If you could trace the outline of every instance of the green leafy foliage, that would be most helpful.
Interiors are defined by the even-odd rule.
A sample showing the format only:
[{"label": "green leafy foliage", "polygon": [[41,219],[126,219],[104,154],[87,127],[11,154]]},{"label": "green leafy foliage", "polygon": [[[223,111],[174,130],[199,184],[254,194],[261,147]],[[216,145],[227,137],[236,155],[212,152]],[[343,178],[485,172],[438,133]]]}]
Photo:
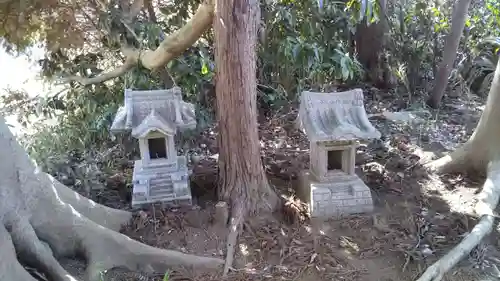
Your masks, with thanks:
[{"label": "green leafy foliage", "polygon": [[465,59],[459,67],[461,75],[472,90],[478,94],[483,96],[487,94],[493,78],[493,73],[496,67],[498,59],[500,44],[500,2],[493,0],[486,0],[475,2],[471,11],[470,16],[466,24],[466,31],[469,39],[464,42],[464,49],[467,55]]},{"label": "green leafy foliage", "polygon": [[268,102],[275,103],[280,100],[294,98],[296,93],[306,88],[312,88],[323,89],[331,85],[355,80],[360,77],[363,70],[350,47],[350,40],[358,15],[354,12],[355,0],[348,5],[340,1],[276,1],[267,5],[263,5],[262,11],[264,22],[261,44],[259,48],[259,83],[269,86],[275,90],[271,92],[266,92]]},{"label": "green leafy foliage", "polygon": [[451,6],[447,4],[443,4],[438,1],[433,2],[429,1],[415,0],[417,1],[401,1],[388,6],[387,17],[390,23],[390,38],[388,48],[389,55],[396,74],[400,81],[405,86],[405,90],[411,93],[416,92],[418,87],[425,85],[425,81],[432,80],[437,70],[438,60],[444,45],[444,36],[449,30]]},{"label": "green leafy foliage", "polygon": [[170,275],[168,271],[166,272],[165,273],[162,280],[165,281],[169,281],[169,277]]},{"label": "green leafy foliage", "polygon": [[379,2],[376,0],[349,0],[346,4],[346,8],[353,11],[353,17],[351,18],[354,22],[353,23],[355,24],[364,20],[366,20],[368,24],[371,24],[379,21],[380,9]]},{"label": "green leafy foliage", "polygon": [[[89,194],[91,187],[99,188],[106,179],[106,174],[112,174],[120,165],[120,159],[128,159],[134,156],[136,149],[134,142],[126,137],[116,139],[110,132],[109,128],[117,109],[123,102],[124,77],[111,84],[100,84],[83,87],[72,84],[53,95],[30,98],[25,93],[13,92],[9,95],[2,96],[3,112],[8,115],[17,114],[19,123],[30,128],[32,133],[28,134],[21,140],[30,155],[39,165],[42,169],[59,177],[62,181]],[[69,65],[75,68],[69,70],[82,73],[86,71],[91,75],[96,75],[103,71],[98,66],[101,56],[90,53],[86,55],[78,55],[70,64],[68,57],[60,57],[39,61],[43,71],[48,77],[57,70]],[[46,120],[52,121],[47,124]]]},{"label": "green leafy foliage", "polygon": [[43,43],[48,49],[69,48],[81,48],[84,42],[85,32],[88,31],[88,26],[79,24],[78,17],[75,7],[79,7],[85,3],[78,1],[30,0],[4,0],[0,2],[0,44],[9,51],[24,51],[29,47],[36,44]]},{"label": "green leafy foliage", "polygon": [[470,60],[471,61],[466,62],[461,70],[462,74],[465,78],[466,83],[470,86],[472,90],[481,95],[485,96],[489,91],[493,78],[497,63],[499,58],[500,38],[487,38],[477,44],[473,51],[473,55]]}]

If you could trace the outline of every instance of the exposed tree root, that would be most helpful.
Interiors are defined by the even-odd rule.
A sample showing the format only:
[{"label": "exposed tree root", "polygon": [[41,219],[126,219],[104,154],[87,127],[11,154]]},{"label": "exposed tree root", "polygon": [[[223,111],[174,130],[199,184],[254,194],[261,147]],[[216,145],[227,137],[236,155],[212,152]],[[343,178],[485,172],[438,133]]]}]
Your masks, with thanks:
[{"label": "exposed tree root", "polygon": [[32,266],[38,267],[41,271],[45,272],[50,279],[54,281],[66,281],[75,280],[58,262],[53,255],[53,253],[49,247],[40,241],[30,223],[24,219],[22,219],[9,226],[12,240],[18,254],[23,257],[25,262]]},{"label": "exposed tree root", "polygon": [[10,234],[4,226],[3,224],[0,224],[0,248],[2,252],[2,256],[0,264],[0,280],[15,280],[32,281],[36,281],[24,268],[18,261],[16,257],[16,251]]},{"label": "exposed tree root", "polygon": [[236,242],[243,222],[244,216],[243,217],[244,212],[241,209],[235,212],[235,216],[231,217],[230,222],[230,231],[228,235],[226,249],[226,257],[223,272],[223,276],[226,276],[231,268],[234,260]]},{"label": "exposed tree root", "polygon": [[475,211],[481,218],[479,222],[465,238],[447,254],[441,258],[428,268],[424,273],[417,281],[438,281],[442,279],[445,273],[455,266],[458,262],[472,251],[480,242],[484,237],[492,231],[495,217],[494,210],[499,201],[500,191],[500,161],[491,162],[488,168],[488,176],[479,195],[479,202],[476,204]]},{"label": "exposed tree root", "polygon": [[3,118],[0,118],[0,158],[10,161],[0,161],[0,170],[3,174],[0,178],[0,247],[2,254],[0,261],[0,280],[34,280],[21,265],[17,258],[43,272],[53,281],[68,281],[77,279],[69,274],[56,259],[65,256],[83,255],[87,262],[86,281],[99,281],[103,271],[119,266],[134,270],[164,272],[173,266],[189,266],[213,268],[221,265],[225,262],[218,258],[194,256],[175,251],[154,248],[131,239],[117,231],[123,224],[128,222],[131,216],[129,212],[111,209],[84,198],[46,174],[38,171],[23,149],[16,141],[10,132]]},{"label": "exposed tree root", "polygon": [[467,157],[468,153],[467,147],[470,145],[466,144],[465,145],[457,149],[449,154],[438,159],[430,162],[424,165],[424,166],[429,172],[433,172],[441,174],[453,172],[456,172],[465,168],[471,167],[471,163],[467,162],[471,160]]},{"label": "exposed tree root", "polygon": [[79,213],[94,222],[100,225],[115,231],[119,231],[123,225],[128,223],[133,215],[130,212],[122,210],[110,208],[96,203],[89,199],[80,195],[61,183],[51,176],[45,173],[45,174],[39,178],[46,181],[47,186],[52,186],[57,194],[62,201],[70,205]]},{"label": "exposed tree root", "polygon": [[[215,258],[193,256],[174,251],[154,248],[133,240],[122,234],[102,226],[83,216],[70,205],[61,201],[59,205],[50,206],[49,210],[41,209],[30,216],[32,223],[28,222],[28,217],[21,216],[15,213],[7,214],[4,218],[6,228],[9,232],[14,247],[22,259],[45,273],[54,281],[67,281],[76,279],[63,269],[54,257],[72,255],[78,253],[83,254],[88,263],[85,280],[94,281],[100,280],[101,272],[111,268],[121,266],[134,270],[139,270],[147,272],[166,272],[170,267],[179,265],[201,267],[216,267],[222,264],[222,260]],[[26,274],[19,270],[13,279],[0,279],[3,280],[29,280],[20,277]],[[0,263],[0,269],[6,261],[3,257]],[[48,242],[49,248],[42,241]],[[15,252],[11,258],[15,260]],[[40,187],[50,189],[50,186]],[[0,276],[5,273],[0,271]],[[75,198],[79,196],[75,193]]]},{"label": "exposed tree root", "polygon": [[[242,230],[245,219],[245,215],[248,214],[248,204],[237,204],[237,206],[232,209],[232,215],[229,221],[229,231],[226,246],[226,257],[223,272],[223,277],[228,274],[229,270],[233,269],[233,265],[237,240],[238,236]],[[275,211],[281,202],[279,198],[269,185],[265,187],[260,187],[263,189],[257,197],[262,199],[257,202],[253,202],[254,207],[258,207],[251,213],[258,213],[260,214]],[[241,201],[247,203],[252,200]],[[247,207],[242,207],[241,205],[247,206]]]},{"label": "exposed tree root", "polygon": [[478,245],[483,237],[493,230],[494,218],[494,210],[499,201],[500,191],[500,151],[498,145],[498,140],[500,137],[500,130],[498,120],[500,120],[500,109],[498,105],[500,102],[500,60],[496,68],[495,75],[490,90],[484,111],[473,134],[470,138],[463,146],[447,156],[430,163],[426,166],[432,170],[439,172],[447,172],[456,171],[459,169],[471,169],[487,172],[487,178],[479,195],[479,200],[475,207],[475,211],[480,217],[480,221],[466,237],[454,248],[446,255],[440,259],[425,271],[424,274],[416,281],[437,281],[442,279],[444,274],[454,266],[466,255],[470,253],[472,249]]}]

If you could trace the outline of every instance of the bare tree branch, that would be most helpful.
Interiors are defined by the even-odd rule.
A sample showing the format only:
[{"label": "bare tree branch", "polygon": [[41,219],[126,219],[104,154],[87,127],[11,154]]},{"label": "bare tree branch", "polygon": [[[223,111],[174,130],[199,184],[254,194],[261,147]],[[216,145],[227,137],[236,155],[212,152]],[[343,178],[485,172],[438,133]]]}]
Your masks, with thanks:
[{"label": "bare tree branch", "polygon": [[139,57],[139,51],[132,49],[125,49],[121,51],[126,55],[126,59],[124,63],[119,67],[112,70],[113,71],[106,72],[95,77],[86,78],[79,76],[71,76],[63,78],[63,82],[68,82],[75,81],[83,85],[97,84],[119,77],[123,75],[133,68],[133,67],[137,65]]},{"label": "bare tree branch", "polygon": [[[183,53],[186,49],[193,45],[201,36],[205,32],[211,27],[214,15],[215,0],[205,0],[200,5],[192,18],[180,29],[171,34],[162,41],[156,50],[133,50],[129,48],[123,48],[127,51],[122,51],[126,59],[125,63],[119,68],[92,78],[87,78],[76,76],[68,77],[65,81],[76,81],[84,85],[100,83],[123,75],[139,63],[149,70],[154,71],[166,65],[172,60]],[[142,2],[145,0],[136,0],[136,2]]]},{"label": "bare tree branch", "polygon": [[213,0],[205,0],[199,7],[193,17],[180,29],[173,33],[163,40],[158,48],[154,51],[148,50],[142,52],[140,58],[141,64],[148,69],[153,70],[165,65],[195,43],[201,36],[205,32],[211,27],[214,15],[215,1]]}]

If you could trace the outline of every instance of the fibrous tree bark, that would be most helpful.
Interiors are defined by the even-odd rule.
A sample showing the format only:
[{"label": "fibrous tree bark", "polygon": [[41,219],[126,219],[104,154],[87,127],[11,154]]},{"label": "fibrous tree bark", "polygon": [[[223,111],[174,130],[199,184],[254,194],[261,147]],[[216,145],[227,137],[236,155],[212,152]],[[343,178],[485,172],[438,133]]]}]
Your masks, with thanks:
[{"label": "fibrous tree bark", "polygon": [[228,237],[226,264],[224,271],[226,274],[231,265],[238,232],[245,215],[254,214],[264,209],[272,210],[276,206],[277,198],[268,183],[261,161],[257,122],[256,91],[256,54],[257,32],[260,16],[259,2],[255,0],[217,0],[214,22],[215,43],[217,114],[219,130],[219,150],[220,154],[219,169],[220,182],[219,193],[219,199],[228,202],[231,214],[230,223],[230,233]]},{"label": "fibrous tree bark", "polygon": [[112,209],[98,204],[86,198],[82,197],[47,174],[39,171],[24,150],[15,139],[5,122],[4,118],[0,116],[0,159],[0,170],[2,174],[0,178],[0,247],[2,254],[0,261],[0,280],[36,281],[19,262],[18,258],[43,272],[53,281],[62,281],[77,280],[58,263],[57,258],[66,256],[83,255],[87,262],[86,281],[99,281],[101,272],[114,267],[123,266],[133,270],[164,272],[170,267],[180,265],[203,267],[216,267],[224,262],[216,258],[189,255],[174,251],[154,248],[133,240],[118,232],[121,226],[129,221],[131,214],[125,211]]},{"label": "fibrous tree bark", "polygon": [[500,191],[500,144],[498,140],[500,137],[500,100],[500,60],[499,60],[484,111],[474,132],[468,141],[460,148],[456,150],[449,155],[434,161],[428,164],[427,168],[432,171],[443,173],[471,170],[486,172],[487,177],[482,189],[478,196],[478,203],[476,204],[475,211],[480,218],[479,222],[465,238],[454,248],[447,254],[427,269],[426,272],[416,281],[437,281],[442,279],[443,275],[459,262],[462,258],[470,253],[474,247],[478,245],[482,238],[492,231],[495,216],[494,210],[499,201]]},{"label": "fibrous tree bark", "polygon": [[448,81],[449,76],[453,67],[460,41],[460,39],[464,29],[468,11],[471,0],[460,0],[456,2],[453,13],[450,33],[446,36],[442,62],[439,67],[435,80],[435,84],[430,97],[427,102],[428,105],[433,108],[437,108],[442,100]]},{"label": "fibrous tree bark", "polygon": [[389,29],[386,12],[387,2],[386,0],[379,0],[378,4],[380,8],[380,19],[377,23],[368,24],[367,18],[358,24],[355,36],[355,45],[359,60],[368,71],[368,77],[374,84],[385,87],[390,87],[394,79],[385,59],[384,53],[386,42],[386,33]]}]

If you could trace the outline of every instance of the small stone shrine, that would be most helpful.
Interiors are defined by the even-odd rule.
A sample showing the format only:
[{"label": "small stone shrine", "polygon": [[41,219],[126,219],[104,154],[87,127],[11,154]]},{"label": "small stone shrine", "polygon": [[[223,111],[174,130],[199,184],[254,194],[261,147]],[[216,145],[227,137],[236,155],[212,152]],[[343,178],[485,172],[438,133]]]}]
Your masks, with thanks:
[{"label": "small stone shrine", "polygon": [[301,96],[299,114],[297,121],[297,125],[307,136],[310,142],[310,169],[301,173],[298,194],[308,205],[311,217],[326,217],[339,216],[357,213],[371,212],[373,208],[372,196],[369,188],[355,173],[355,162],[356,150],[359,140],[367,139],[380,138],[380,132],[373,127],[367,117],[363,102],[363,93],[361,89],[355,89],[348,91],[327,93],[303,92]]},{"label": "small stone shrine", "polygon": [[130,132],[133,137],[138,139],[140,149],[141,159],[135,161],[133,173],[133,183],[132,206],[142,205],[147,203],[164,202],[175,205],[186,204],[191,204],[191,192],[189,186],[189,171],[187,165],[187,158],[183,156],[178,156],[174,141],[174,137],[177,131],[196,128],[195,112],[194,105],[183,101],[180,87],[164,90],[154,90],[138,91],[126,89],[125,93],[124,106],[119,108],[111,127],[111,132]]}]

